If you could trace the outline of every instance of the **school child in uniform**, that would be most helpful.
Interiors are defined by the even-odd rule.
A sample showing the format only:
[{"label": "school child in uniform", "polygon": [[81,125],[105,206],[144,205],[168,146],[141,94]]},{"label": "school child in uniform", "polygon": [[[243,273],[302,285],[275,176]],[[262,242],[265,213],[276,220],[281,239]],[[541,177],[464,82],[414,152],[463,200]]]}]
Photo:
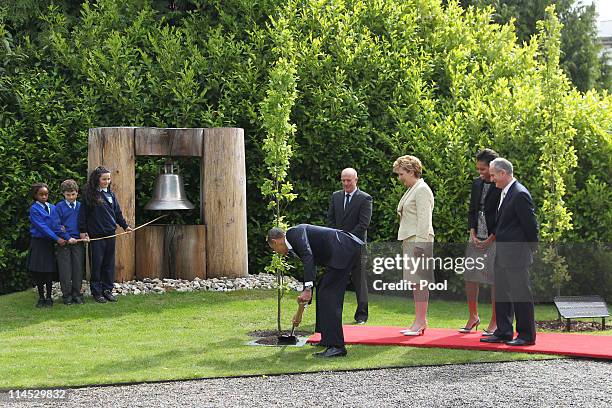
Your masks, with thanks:
[{"label": "school child in uniform", "polygon": [[[61,246],[57,248],[57,258],[59,277],[63,298],[63,303],[67,305],[83,303],[83,298],[81,292],[81,288],[83,277],[84,255],[84,246],[82,242],[78,242],[72,245]],[[72,238],[79,239],[78,216],[81,204],[77,199],[78,191],[78,184],[73,179],[69,179],[62,182],[60,186],[64,199],[55,205],[57,221],[62,229]]]},{"label": "school child in uniform", "polygon": [[[89,176],[83,191],[83,201],[79,212],[78,223],[80,238],[86,240],[114,235],[118,224],[127,232],[133,231],[123,217],[118,200],[111,188],[111,174],[109,170],[103,167],[97,167]],[[115,237],[90,241],[91,273],[90,285],[92,295],[97,303],[116,302],[117,298],[112,293],[115,277]]]},{"label": "school child in uniform", "polygon": [[[45,183],[37,183],[31,186],[31,196],[34,201],[29,210],[30,228],[31,237],[27,263],[27,268],[32,275],[37,287],[39,299],[35,307],[53,307],[52,292],[52,283],[53,277],[57,270],[54,243],[56,242],[61,246],[77,242],[60,229],[54,214],[55,209],[53,205],[48,203],[49,189]],[[46,286],[46,298],[44,291]]]}]

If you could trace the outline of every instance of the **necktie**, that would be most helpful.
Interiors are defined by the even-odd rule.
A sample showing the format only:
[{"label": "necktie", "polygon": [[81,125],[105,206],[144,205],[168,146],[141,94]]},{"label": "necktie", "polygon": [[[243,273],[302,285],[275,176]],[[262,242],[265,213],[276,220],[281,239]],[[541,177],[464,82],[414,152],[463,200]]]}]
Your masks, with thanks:
[{"label": "necktie", "polygon": [[74,210],[75,208],[75,204],[73,203],[71,203],[69,204],[71,209]]},{"label": "necktie", "polygon": [[346,193],[348,194],[345,194],[344,208],[345,210],[348,204],[349,204],[350,198],[350,194]]},{"label": "necktie", "polygon": [[45,212],[46,210],[47,214],[50,214],[50,210],[48,206],[48,205],[45,204]]}]

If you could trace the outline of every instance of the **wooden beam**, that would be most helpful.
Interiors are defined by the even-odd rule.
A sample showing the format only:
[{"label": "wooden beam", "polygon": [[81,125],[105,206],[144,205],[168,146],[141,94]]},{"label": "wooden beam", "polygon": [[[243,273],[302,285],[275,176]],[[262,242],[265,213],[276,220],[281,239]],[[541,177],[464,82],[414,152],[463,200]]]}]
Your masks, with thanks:
[{"label": "wooden beam", "polygon": [[[98,166],[103,166],[111,171],[112,189],[115,193],[120,204],[124,218],[133,229],[135,225],[135,164],[134,133],[135,127],[104,127],[89,129],[88,144],[88,174]],[[127,234],[116,238],[115,275],[115,280],[121,282],[134,279],[135,273],[135,259],[134,255],[135,245],[134,234]],[[116,232],[123,232],[122,228],[118,227]]]},{"label": "wooden beam", "polygon": [[203,129],[199,128],[136,128],[135,133],[135,152],[136,156],[160,156],[177,157],[181,156],[186,157],[192,156],[199,157],[202,155],[202,145]]},{"label": "wooden beam", "polygon": [[205,233],[206,229],[204,225],[150,225],[136,231],[136,278],[140,280],[144,278],[165,278],[193,280],[197,277],[202,279],[206,279],[206,238]]},{"label": "wooden beam", "polygon": [[149,225],[136,231],[135,232],[135,275],[136,279],[141,280],[145,278],[162,278],[166,277],[164,271],[165,262],[164,261],[164,247],[165,225]]},{"label": "wooden beam", "polygon": [[208,277],[240,277],[248,275],[247,219],[246,214],[246,177],[244,139],[244,130],[240,128],[205,128],[204,132],[202,160],[201,193],[202,218],[207,227],[206,234],[207,265],[206,272]]}]

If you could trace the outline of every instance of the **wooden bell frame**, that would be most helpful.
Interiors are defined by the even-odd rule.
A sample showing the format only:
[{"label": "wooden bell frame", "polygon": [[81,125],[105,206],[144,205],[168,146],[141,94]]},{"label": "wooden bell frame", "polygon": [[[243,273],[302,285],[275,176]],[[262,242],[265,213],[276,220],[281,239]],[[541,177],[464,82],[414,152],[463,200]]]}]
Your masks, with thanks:
[{"label": "wooden bell frame", "polygon": [[116,281],[121,282],[148,277],[185,279],[221,277],[241,277],[248,275],[247,221],[246,214],[246,180],[244,130],[240,128],[156,128],[134,127],[103,127],[89,129],[88,144],[88,173],[98,166],[104,166],[111,171],[112,185],[120,203],[124,217],[131,226],[135,226],[135,168],[137,156],[200,157],[200,208],[203,225],[150,225],[116,239]]}]

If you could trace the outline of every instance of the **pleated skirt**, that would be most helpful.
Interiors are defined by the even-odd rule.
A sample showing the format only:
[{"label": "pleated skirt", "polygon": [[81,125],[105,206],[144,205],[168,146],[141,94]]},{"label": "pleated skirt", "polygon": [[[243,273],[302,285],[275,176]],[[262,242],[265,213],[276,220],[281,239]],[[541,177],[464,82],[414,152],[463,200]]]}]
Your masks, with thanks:
[{"label": "pleated skirt", "polygon": [[28,256],[26,264],[29,271],[33,273],[56,273],[57,271],[55,251],[54,243],[52,240],[45,238],[31,238]]}]

